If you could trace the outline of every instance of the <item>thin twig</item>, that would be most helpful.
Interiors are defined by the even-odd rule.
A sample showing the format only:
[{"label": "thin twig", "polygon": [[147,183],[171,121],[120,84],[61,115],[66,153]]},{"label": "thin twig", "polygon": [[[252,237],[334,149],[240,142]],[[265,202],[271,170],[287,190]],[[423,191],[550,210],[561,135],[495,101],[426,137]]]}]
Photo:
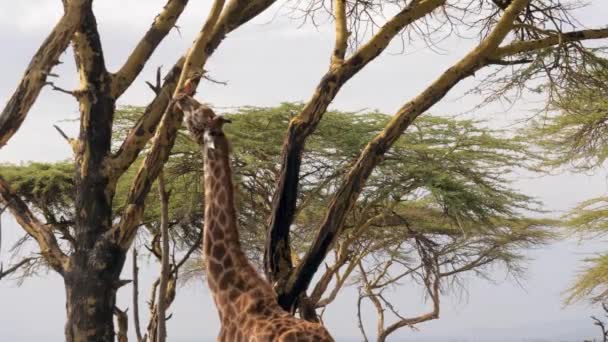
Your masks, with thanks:
[{"label": "thin twig", "polygon": [[143,341],[141,333],[139,313],[139,283],[138,279],[139,270],[137,264],[137,248],[133,248],[133,256],[132,261],[133,269],[133,316],[136,335],[138,342],[142,342]]}]

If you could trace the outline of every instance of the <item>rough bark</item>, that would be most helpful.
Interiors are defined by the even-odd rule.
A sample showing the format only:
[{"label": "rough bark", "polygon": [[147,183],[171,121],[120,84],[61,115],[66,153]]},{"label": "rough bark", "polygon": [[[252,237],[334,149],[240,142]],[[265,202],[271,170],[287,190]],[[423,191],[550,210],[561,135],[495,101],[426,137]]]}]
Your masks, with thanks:
[{"label": "rough bark", "polygon": [[119,248],[105,233],[111,229],[113,188],[110,184],[105,160],[110,151],[113,115],[115,108],[115,100],[110,93],[111,77],[106,70],[104,56],[97,28],[96,19],[90,6],[86,12],[84,19],[74,36],[73,43],[76,65],[80,75],[80,86],[78,98],[80,110],[80,131],[76,151],[75,181],[76,185],[75,210],[74,251],[70,258],[70,268],[65,271],[64,278],[66,290],[67,308],[66,340],[71,342],[80,341],[114,341],[114,328],[113,317],[118,279],[125,257],[126,251]]},{"label": "rough bark", "polygon": [[101,238],[92,250],[77,249],[71,259],[72,263],[70,268],[64,274],[64,282],[66,290],[66,298],[67,320],[65,327],[66,342],[82,342],[89,341],[114,342],[114,327],[113,316],[116,299],[116,292],[121,284],[119,278],[125,259],[125,253],[120,247],[106,239]]}]

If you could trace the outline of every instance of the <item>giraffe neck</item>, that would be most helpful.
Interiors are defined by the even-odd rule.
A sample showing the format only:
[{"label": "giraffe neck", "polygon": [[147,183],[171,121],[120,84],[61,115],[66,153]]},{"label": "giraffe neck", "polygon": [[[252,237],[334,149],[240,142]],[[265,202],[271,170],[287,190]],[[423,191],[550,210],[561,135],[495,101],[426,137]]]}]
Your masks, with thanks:
[{"label": "giraffe neck", "polygon": [[248,261],[240,246],[235,207],[234,206],[232,175],[230,166],[228,141],[222,132],[215,132],[210,136],[213,140],[213,149],[207,143],[203,148],[204,160],[205,218],[203,248],[208,283],[217,305],[220,316],[225,318],[230,315],[226,310],[227,298],[236,296],[250,289],[251,280],[256,277],[255,271]]}]

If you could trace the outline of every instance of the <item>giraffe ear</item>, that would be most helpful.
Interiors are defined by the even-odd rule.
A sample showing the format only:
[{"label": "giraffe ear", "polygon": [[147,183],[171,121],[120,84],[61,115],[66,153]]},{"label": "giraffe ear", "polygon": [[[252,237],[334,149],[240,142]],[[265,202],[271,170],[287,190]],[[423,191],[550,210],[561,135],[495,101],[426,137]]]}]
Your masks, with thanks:
[{"label": "giraffe ear", "polygon": [[201,104],[190,96],[184,96],[182,97],[177,99],[176,102],[177,107],[185,113],[191,115],[195,110],[199,108]]}]

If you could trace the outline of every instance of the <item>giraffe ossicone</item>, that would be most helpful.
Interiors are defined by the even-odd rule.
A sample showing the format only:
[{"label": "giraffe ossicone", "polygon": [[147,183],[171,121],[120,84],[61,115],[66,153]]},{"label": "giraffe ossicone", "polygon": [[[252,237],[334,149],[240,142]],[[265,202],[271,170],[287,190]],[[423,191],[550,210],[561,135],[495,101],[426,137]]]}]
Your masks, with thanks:
[{"label": "giraffe ossicone", "polygon": [[204,160],[204,173],[205,209],[203,244],[203,252],[208,286],[211,291],[218,311],[221,324],[220,333],[217,340],[223,342],[300,342],[308,341],[329,342],[335,341],[321,324],[295,318],[278,305],[276,295],[270,284],[261,276],[248,260],[242,250],[239,242],[231,167],[229,157],[230,147],[222,128],[228,120],[215,114],[211,108],[200,103],[187,94],[176,99],[177,106],[184,111],[186,125],[196,142],[201,146]]}]

